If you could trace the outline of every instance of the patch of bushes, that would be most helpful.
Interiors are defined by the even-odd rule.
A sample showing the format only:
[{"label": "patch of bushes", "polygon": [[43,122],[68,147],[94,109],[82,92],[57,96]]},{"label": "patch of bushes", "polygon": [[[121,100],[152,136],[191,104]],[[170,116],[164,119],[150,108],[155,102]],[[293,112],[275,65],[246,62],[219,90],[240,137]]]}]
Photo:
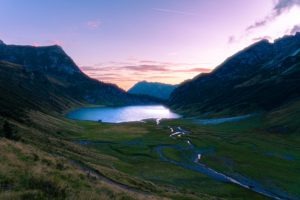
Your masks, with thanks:
[{"label": "patch of bushes", "polygon": [[15,140],[17,141],[21,139],[20,134],[18,134],[17,130],[15,128],[10,122],[6,121],[4,121],[2,128],[2,133],[0,135],[2,137],[4,137],[10,140]]},{"label": "patch of bushes", "polygon": [[29,178],[27,175],[23,181],[22,185],[25,187],[22,187],[28,190],[32,190],[39,191],[38,195],[48,199],[65,199],[67,196],[67,192],[68,188],[52,180],[42,176],[42,177],[29,176]]}]

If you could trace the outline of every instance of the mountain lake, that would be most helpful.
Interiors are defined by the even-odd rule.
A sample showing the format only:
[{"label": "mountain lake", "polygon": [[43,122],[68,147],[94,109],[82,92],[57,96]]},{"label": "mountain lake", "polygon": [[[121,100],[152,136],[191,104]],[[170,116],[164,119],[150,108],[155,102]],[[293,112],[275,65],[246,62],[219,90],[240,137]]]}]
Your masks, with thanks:
[{"label": "mountain lake", "polygon": [[168,108],[162,105],[138,105],[140,106],[135,106],[113,107],[85,107],[74,110],[70,112],[66,115],[67,118],[76,120],[95,121],[111,123],[117,123],[128,122],[141,121],[147,119],[173,119],[180,118],[181,116],[173,112]]}]

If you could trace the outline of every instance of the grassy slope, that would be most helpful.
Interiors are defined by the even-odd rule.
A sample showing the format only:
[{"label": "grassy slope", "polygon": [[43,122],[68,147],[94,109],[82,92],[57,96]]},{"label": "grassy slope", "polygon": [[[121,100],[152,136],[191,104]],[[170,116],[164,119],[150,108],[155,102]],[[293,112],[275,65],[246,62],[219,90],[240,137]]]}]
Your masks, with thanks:
[{"label": "grassy slope", "polygon": [[54,112],[60,112],[67,109],[77,106],[81,105],[79,102],[71,98],[65,94],[60,85],[53,82],[47,79],[44,75],[36,73],[27,72],[22,66],[4,61],[0,61],[0,116],[4,116],[8,118],[17,120],[18,121],[26,121],[27,116],[26,115],[27,110],[39,110],[43,112],[49,113],[49,111]]},{"label": "grassy slope", "polygon": [[[155,146],[163,144],[178,144],[179,140],[170,139],[168,125],[175,126],[181,126],[192,131],[191,135],[186,136],[198,147],[214,147],[215,153],[202,156],[202,162],[215,169],[228,174],[241,174],[259,181],[268,186],[280,188],[294,195],[300,196],[298,189],[300,179],[299,174],[300,158],[299,139],[299,126],[296,121],[299,120],[299,103],[295,103],[264,116],[254,117],[243,122],[235,123],[230,123],[214,126],[201,126],[186,120],[163,121],[160,126],[156,126],[155,122],[118,124],[117,125],[88,122],[77,122],[64,119],[58,116],[54,117],[37,112],[31,112],[29,116],[32,122],[31,126],[25,126],[12,121],[22,136],[22,141],[16,142],[0,139],[1,150],[0,155],[0,199],[18,199],[22,198],[39,199],[53,198],[60,199],[152,199],[164,197],[174,199],[213,199],[217,198],[230,199],[264,199],[264,197],[234,185],[220,183],[198,173],[184,169],[162,161],[154,150]],[[176,160],[183,159],[182,153],[172,149],[165,149],[165,155]],[[101,176],[108,177],[110,181],[93,176],[94,169]],[[287,134],[281,127],[288,127],[289,132]],[[187,138],[181,138],[182,142]]]},{"label": "grassy slope", "polygon": [[15,124],[19,129],[23,139],[17,142],[4,139],[0,139],[1,152],[0,155],[1,162],[0,179],[0,199],[128,199],[145,198],[147,199],[153,196],[147,194],[139,193],[125,189],[116,184],[113,184],[104,180],[99,180],[86,170],[82,169],[82,164],[73,164],[76,163],[86,163],[86,165],[95,165],[103,171],[109,170],[106,165],[115,158],[97,153],[86,149],[62,139],[58,135],[63,126],[71,129],[68,130],[78,130],[78,127],[67,122],[46,116],[39,113],[34,113],[31,117],[41,121],[48,131],[34,127],[25,127],[19,124]]},{"label": "grassy slope", "polygon": [[[124,172],[158,184],[163,184],[172,185],[178,188],[187,189],[198,195],[202,193],[209,194],[215,196],[231,198],[245,198],[247,192],[234,186],[217,183],[206,177],[196,173],[173,166],[159,161],[153,147],[160,144],[175,144],[176,142],[168,137],[169,133],[168,125],[175,126],[179,125],[188,128],[193,134],[187,136],[198,147],[206,147],[215,149],[215,153],[203,157],[202,162],[215,169],[230,175],[241,174],[258,181],[270,188],[280,189],[294,196],[300,196],[298,188],[300,181],[299,171],[300,161],[300,151],[298,143],[300,142],[298,121],[300,116],[299,109],[299,103],[294,103],[279,109],[269,114],[257,116],[242,122],[230,123],[212,126],[203,126],[183,120],[175,120],[163,122],[162,127],[156,127],[154,123],[142,124],[126,124],[114,126],[101,124],[101,125],[87,122],[81,123],[87,130],[84,134],[75,136],[74,139],[79,140],[91,140],[97,142],[88,144],[90,148],[96,149],[101,152],[119,158],[121,162],[115,163],[114,168]],[[181,153],[173,149],[167,149],[165,153],[175,160],[183,159]],[[108,142],[112,143],[103,143],[103,141]]]},{"label": "grassy slope", "polygon": [[[1,151],[0,157],[1,161],[0,184],[0,199],[18,199],[22,198],[39,199],[47,198],[62,199],[144,199],[166,198],[177,199],[212,199],[218,197],[230,198],[234,197],[238,199],[247,195],[251,199],[261,197],[236,186],[222,184],[212,180],[200,174],[177,167],[159,160],[157,155],[152,150],[153,145],[175,143],[168,136],[168,131],[163,127],[157,127],[154,122],[143,124],[128,124],[114,125],[85,122],[73,122],[35,112],[29,115],[33,122],[32,127],[26,127],[20,124],[15,124],[22,135],[22,141],[17,142],[0,139]],[[113,181],[129,186],[129,189],[113,183],[95,179],[87,171],[82,169],[83,166],[88,166]],[[81,146],[74,141],[84,140],[112,142],[108,145],[99,143],[95,145]],[[145,141],[140,145],[129,145],[131,141]]]}]

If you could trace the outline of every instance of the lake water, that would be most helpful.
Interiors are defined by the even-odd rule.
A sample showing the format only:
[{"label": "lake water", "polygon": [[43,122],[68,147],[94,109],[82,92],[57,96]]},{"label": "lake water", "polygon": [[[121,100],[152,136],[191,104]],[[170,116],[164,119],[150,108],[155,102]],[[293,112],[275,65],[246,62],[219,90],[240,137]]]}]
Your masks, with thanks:
[{"label": "lake water", "polygon": [[71,119],[80,120],[98,121],[101,120],[102,122],[117,123],[125,122],[140,121],[146,119],[163,119],[161,118],[170,119],[175,119],[181,116],[171,111],[167,107],[160,105],[155,105],[153,106],[136,106],[114,107],[103,107],[81,108],[73,111],[67,114],[66,116]]}]

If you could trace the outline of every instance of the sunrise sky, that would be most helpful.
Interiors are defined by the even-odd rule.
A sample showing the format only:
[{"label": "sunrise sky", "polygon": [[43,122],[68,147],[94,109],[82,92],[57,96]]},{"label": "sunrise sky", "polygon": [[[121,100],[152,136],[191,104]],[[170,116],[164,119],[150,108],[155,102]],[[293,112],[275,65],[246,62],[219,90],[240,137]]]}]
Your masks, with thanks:
[{"label": "sunrise sky", "polygon": [[208,72],[234,53],[243,48],[263,38],[272,40],[287,34],[293,34],[300,29],[300,0],[163,0],[28,0],[0,0],[0,39],[9,44],[28,44],[36,46],[40,46],[57,44],[62,46],[84,72],[93,77],[106,82],[116,83],[122,88],[127,89],[138,81],[145,80],[177,84],[202,72]]}]

